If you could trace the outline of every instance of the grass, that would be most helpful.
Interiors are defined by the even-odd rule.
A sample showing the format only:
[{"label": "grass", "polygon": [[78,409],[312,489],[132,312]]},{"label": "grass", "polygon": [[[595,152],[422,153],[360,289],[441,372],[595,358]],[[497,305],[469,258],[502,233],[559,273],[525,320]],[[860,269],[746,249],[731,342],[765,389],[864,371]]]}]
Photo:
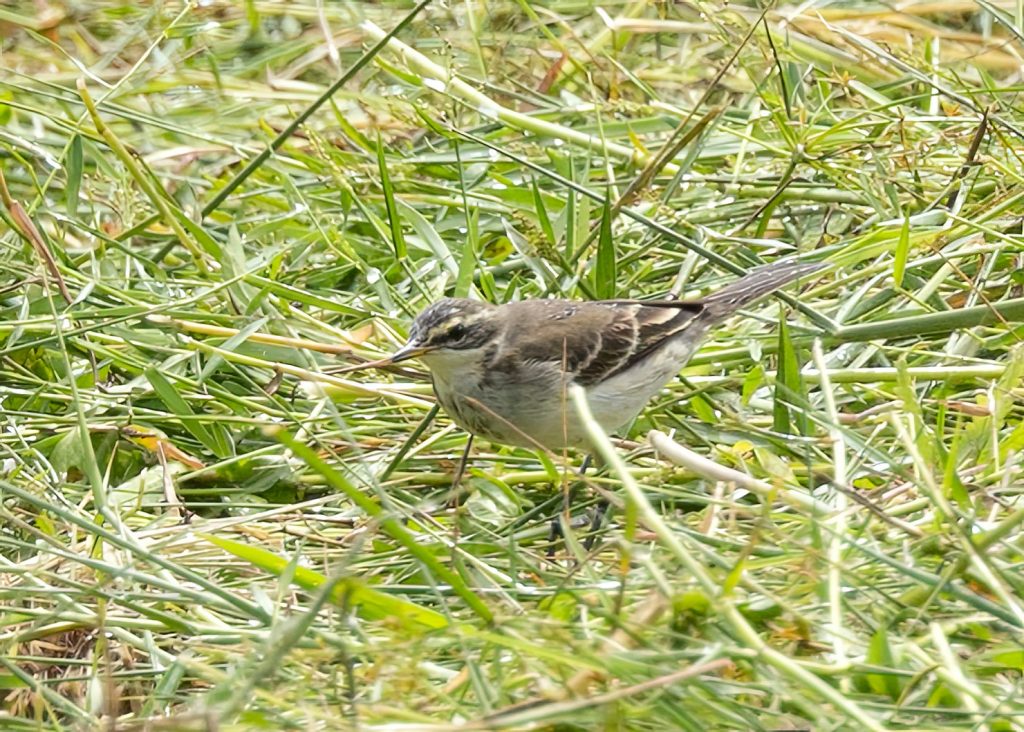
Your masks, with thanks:
[{"label": "grass", "polygon": [[[1024,728],[1024,506],[1021,502],[1021,181],[1024,112],[1018,101],[1024,6],[1013,2],[786,4],[488,0],[462,3],[11,3],[0,12],[0,216],[0,719],[5,729],[938,729],[1007,730]],[[457,503],[450,486],[467,437],[434,410],[428,382],[417,367],[353,374],[331,371],[394,350],[417,311],[446,293],[504,301],[553,295],[578,298],[709,292],[753,266],[787,257],[829,262],[824,275],[722,326],[621,440],[601,444],[608,468],[574,493],[554,560],[547,558],[549,520],[561,513],[580,455],[546,455],[477,442]],[[597,549],[587,554],[578,527],[601,494],[617,507]]]}]

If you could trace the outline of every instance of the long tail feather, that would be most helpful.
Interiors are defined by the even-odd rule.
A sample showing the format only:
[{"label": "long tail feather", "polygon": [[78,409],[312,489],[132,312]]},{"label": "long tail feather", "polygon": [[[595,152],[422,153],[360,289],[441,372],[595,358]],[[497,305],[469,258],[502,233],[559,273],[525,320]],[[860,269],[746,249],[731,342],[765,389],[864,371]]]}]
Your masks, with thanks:
[{"label": "long tail feather", "polygon": [[734,282],[702,299],[705,308],[701,318],[713,323],[724,319],[737,310],[768,295],[795,280],[823,269],[826,265],[822,263],[795,262],[791,263],[770,265],[756,269]]}]

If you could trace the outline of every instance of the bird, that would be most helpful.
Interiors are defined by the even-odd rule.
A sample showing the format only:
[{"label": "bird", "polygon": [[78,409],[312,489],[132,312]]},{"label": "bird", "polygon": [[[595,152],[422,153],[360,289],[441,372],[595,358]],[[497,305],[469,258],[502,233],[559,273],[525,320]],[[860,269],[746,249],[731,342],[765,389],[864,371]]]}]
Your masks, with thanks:
[{"label": "bird", "polygon": [[391,364],[418,358],[430,371],[437,400],[453,421],[471,434],[495,443],[555,451],[566,448],[591,449],[588,433],[567,395],[570,385],[582,386],[590,410],[604,432],[610,435],[629,425],[690,359],[709,330],[739,310],[802,277],[814,274],[826,265],[817,262],[796,261],[759,267],[703,299],[621,300],[578,301],[561,299],[532,299],[497,305],[468,298],[443,298],[427,307],[414,319],[406,343],[383,362]]}]

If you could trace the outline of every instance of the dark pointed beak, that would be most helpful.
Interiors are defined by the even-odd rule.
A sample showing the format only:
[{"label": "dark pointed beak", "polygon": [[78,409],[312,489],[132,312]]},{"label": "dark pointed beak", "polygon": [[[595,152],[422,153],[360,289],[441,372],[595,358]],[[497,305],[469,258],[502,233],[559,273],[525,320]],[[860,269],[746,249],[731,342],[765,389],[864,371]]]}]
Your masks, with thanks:
[{"label": "dark pointed beak", "polygon": [[385,360],[391,364],[415,358],[433,349],[429,347],[422,345],[418,342],[412,341],[401,348]]},{"label": "dark pointed beak", "polygon": [[413,340],[391,355],[381,359],[352,365],[335,370],[332,372],[339,374],[368,369],[386,367],[407,360],[415,358],[426,352],[433,350],[433,348],[428,346],[424,346]]}]

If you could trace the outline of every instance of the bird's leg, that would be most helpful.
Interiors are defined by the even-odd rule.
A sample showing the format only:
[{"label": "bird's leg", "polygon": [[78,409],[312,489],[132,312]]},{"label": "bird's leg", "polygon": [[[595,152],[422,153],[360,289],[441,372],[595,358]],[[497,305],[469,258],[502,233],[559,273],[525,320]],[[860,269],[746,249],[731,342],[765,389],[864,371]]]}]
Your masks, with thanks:
[{"label": "bird's leg", "polygon": [[457,508],[459,504],[459,493],[462,481],[468,462],[474,438],[473,434],[469,432],[467,441],[451,485],[449,496],[449,502],[451,506]]},{"label": "bird's leg", "polygon": [[468,462],[474,435],[469,433],[465,447],[452,482],[447,503],[448,507],[453,512],[452,529],[452,545],[457,546],[461,533],[462,513],[460,501],[460,487]]},{"label": "bird's leg", "polygon": [[[561,513],[552,519],[548,538],[549,546],[547,553],[547,558],[553,558],[555,549],[555,541],[563,535],[561,522],[563,517],[566,517],[567,523],[571,504],[572,485],[563,495],[563,504]],[[583,481],[586,473],[592,461],[592,454],[587,454],[577,473],[578,481]]]},{"label": "bird's leg", "polygon": [[[585,551],[589,552],[593,547],[596,542],[599,532],[610,507],[610,503],[608,499],[601,496],[595,506],[593,515],[587,535],[584,540],[582,545]],[[602,469],[604,465],[599,465],[598,470]]]},{"label": "bird's leg", "polygon": [[605,517],[610,506],[609,501],[602,497],[595,507],[593,517],[587,535],[584,540],[582,546],[588,552],[592,549],[597,539],[598,533],[602,526]]}]

